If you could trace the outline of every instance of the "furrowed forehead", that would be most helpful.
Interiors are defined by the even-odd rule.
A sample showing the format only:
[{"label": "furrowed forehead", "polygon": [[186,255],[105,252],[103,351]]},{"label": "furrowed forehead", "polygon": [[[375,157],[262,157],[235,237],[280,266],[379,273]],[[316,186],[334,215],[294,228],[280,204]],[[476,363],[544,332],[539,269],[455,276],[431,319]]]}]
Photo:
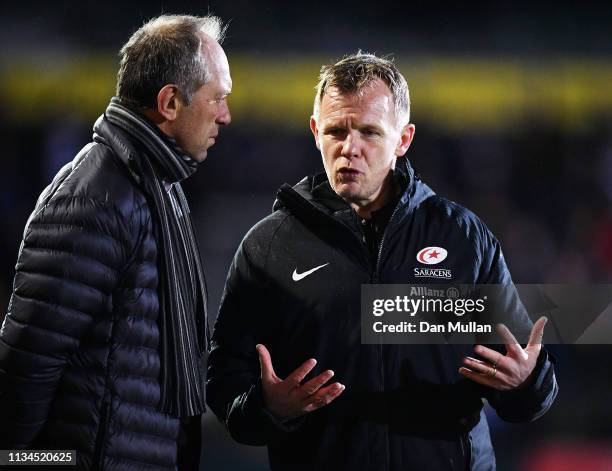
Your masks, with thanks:
[{"label": "furrowed forehead", "polygon": [[394,105],[392,96],[387,87],[383,84],[379,84],[365,89],[360,93],[355,92],[347,93],[336,87],[330,87],[324,95],[321,103],[320,114],[320,118],[326,122],[331,122],[345,119],[350,116],[353,119],[357,119],[361,122],[369,122],[373,123],[382,119],[390,118],[394,118]]}]

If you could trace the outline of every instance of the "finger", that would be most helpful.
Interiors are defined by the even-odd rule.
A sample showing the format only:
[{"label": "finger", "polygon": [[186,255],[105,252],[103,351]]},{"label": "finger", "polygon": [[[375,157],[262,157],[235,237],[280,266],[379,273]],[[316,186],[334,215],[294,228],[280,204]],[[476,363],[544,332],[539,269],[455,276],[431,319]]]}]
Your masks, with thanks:
[{"label": "finger", "polygon": [[466,357],[463,361],[467,368],[476,373],[498,379],[498,380],[503,382],[507,379],[507,375],[503,372],[499,370],[498,366],[493,366],[491,363],[482,361],[471,357]]},{"label": "finger", "polygon": [[261,370],[261,379],[272,379],[277,378],[273,368],[270,354],[266,347],[262,344],[256,345],[256,349],[259,355],[260,366]]},{"label": "finger", "polygon": [[317,362],[316,360],[312,358],[306,361],[291,373],[291,374],[284,380],[294,388],[299,387],[301,382],[306,376],[315,366]]},{"label": "finger", "polygon": [[309,397],[307,402],[305,403],[304,412],[308,413],[327,405],[337,398],[345,390],[345,386],[341,384],[336,382],[331,385],[324,388],[320,390],[314,395]]},{"label": "finger", "polygon": [[516,355],[525,356],[522,348],[514,336],[507,327],[503,324],[497,324],[496,329],[499,334],[502,338],[508,352],[512,352]]},{"label": "finger", "polygon": [[492,364],[495,364],[499,368],[506,370],[508,369],[508,359],[504,355],[497,351],[487,347],[481,345],[477,345],[474,349],[476,353]]},{"label": "finger", "polygon": [[531,332],[527,347],[541,347],[543,336],[545,326],[548,320],[544,315],[537,320],[532,329]]},{"label": "finger", "polygon": [[332,370],[327,370],[304,384],[300,388],[303,392],[305,396],[311,396],[316,392],[335,375]]},{"label": "finger", "polygon": [[469,369],[464,367],[460,367],[458,371],[461,375],[477,383],[497,389],[502,389],[498,382],[498,379],[493,377],[477,373]]}]

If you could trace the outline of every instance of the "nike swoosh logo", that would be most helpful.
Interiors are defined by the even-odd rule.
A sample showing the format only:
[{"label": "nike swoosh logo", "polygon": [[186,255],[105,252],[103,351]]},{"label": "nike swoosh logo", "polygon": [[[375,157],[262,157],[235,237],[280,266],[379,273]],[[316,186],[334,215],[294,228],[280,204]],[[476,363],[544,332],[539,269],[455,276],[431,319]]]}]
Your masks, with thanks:
[{"label": "nike swoosh logo", "polygon": [[293,272],[292,277],[293,281],[299,281],[318,270],[330,264],[329,263],[329,262],[322,265],[313,268],[305,272],[298,274],[297,271],[297,267]]}]

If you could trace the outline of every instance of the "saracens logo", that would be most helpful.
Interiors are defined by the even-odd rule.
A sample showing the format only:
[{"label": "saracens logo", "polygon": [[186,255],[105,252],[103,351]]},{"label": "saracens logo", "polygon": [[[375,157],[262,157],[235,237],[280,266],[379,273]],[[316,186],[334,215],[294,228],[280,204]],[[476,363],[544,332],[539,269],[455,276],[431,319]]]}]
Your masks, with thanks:
[{"label": "saracens logo", "polygon": [[418,262],[428,265],[434,265],[439,263],[446,259],[448,253],[446,249],[439,247],[431,246],[433,247],[427,247],[422,249],[417,253],[416,258]]}]

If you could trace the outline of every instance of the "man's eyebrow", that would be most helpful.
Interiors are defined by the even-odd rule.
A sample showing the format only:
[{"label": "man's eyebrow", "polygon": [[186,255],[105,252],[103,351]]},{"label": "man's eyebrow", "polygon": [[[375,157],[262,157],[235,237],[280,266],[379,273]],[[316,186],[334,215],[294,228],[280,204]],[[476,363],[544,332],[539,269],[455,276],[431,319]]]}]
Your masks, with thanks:
[{"label": "man's eyebrow", "polygon": [[326,126],[320,131],[324,134],[334,134],[343,133],[343,134],[347,132],[345,127],[339,126]]},{"label": "man's eyebrow", "polygon": [[323,130],[336,129],[344,129],[346,128],[345,124],[344,124],[340,122],[328,122],[323,125]]},{"label": "man's eyebrow", "polygon": [[382,133],[384,130],[380,125],[374,124],[365,123],[357,126],[356,125],[357,129],[362,130],[374,130],[374,131]]}]

